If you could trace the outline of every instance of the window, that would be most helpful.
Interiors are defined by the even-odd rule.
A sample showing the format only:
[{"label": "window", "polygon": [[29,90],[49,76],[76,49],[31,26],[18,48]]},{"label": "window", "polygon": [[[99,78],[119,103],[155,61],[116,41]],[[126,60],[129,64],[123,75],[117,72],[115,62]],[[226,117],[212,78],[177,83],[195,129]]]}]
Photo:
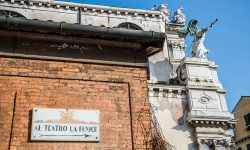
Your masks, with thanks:
[{"label": "window", "polygon": [[123,28],[133,30],[142,30],[142,28],[141,28],[137,25],[132,23],[124,22],[126,23],[122,23],[118,25],[118,28]]},{"label": "window", "polygon": [[250,129],[250,113],[249,113],[245,115],[244,114],[245,126],[249,131]]},{"label": "window", "polygon": [[14,17],[25,18],[24,16],[16,12],[12,11],[4,10],[0,10],[0,16]]},{"label": "window", "polygon": [[250,150],[250,144],[245,145],[247,146],[247,150]]}]

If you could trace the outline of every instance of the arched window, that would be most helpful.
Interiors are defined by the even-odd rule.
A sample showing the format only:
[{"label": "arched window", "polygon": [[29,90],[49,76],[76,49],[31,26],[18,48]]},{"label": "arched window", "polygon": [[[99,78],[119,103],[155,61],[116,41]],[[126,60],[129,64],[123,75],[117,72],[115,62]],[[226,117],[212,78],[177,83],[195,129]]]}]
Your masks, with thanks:
[{"label": "arched window", "polygon": [[4,10],[0,10],[0,16],[14,17],[25,18],[27,18],[22,15],[16,12],[12,11]]},{"label": "arched window", "polygon": [[142,28],[135,24],[127,22],[123,23],[122,23],[117,26],[119,28],[123,28],[133,30],[142,30]]}]

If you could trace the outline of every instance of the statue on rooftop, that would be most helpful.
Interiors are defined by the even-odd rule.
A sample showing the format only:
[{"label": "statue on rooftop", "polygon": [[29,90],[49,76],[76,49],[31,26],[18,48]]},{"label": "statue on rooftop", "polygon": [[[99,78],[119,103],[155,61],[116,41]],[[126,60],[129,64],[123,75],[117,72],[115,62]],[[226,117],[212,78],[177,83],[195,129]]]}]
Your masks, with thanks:
[{"label": "statue on rooftop", "polygon": [[205,48],[204,44],[205,38],[205,34],[208,30],[208,28],[203,28],[201,29],[197,32],[196,33],[194,36],[194,38],[192,48],[192,57],[202,58],[203,59],[207,59],[208,52],[209,50]]},{"label": "statue on rooftop", "polygon": [[207,59],[208,52],[209,50],[205,48],[204,44],[205,38],[205,34],[209,29],[213,27],[213,26],[218,20],[219,19],[215,19],[208,27],[204,28],[202,28],[199,30],[197,26],[198,22],[198,19],[192,19],[189,23],[187,27],[184,28],[179,30],[179,35],[183,37],[187,37],[185,36],[189,33],[191,36],[195,36],[194,37],[192,48],[192,57],[200,58],[205,59]]},{"label": "statue on rooftop", "polygon": [[165,3],[162,4],[157,7],[157,5],[154,5],[154,7],[150,9],[154,11],[158,11],[162,12],[162,13],[166,20],[166,24],[167,23],[169,22],[169,18],[168,18],[170,15],[170,11],[167,4]]},{"label": "statue on rooftop", "polygon": [[173,18],[172,23],[181,24],[185,24],[186,18],[184,14],[184,10],[182,7],[178,9],[174,12],[174,14]]},{"label": "statue on rooftop", "polygon": [[169,16],[170,16],[170,11],[167,4],[165,3],[164,3],[160,5],[157,10],[161,11],[164,15]]},{"label": "statue on rooftop", "polygon": [[166,20],[166,23],[170,22],[169,21],[170,11],[167,4],[165,3],[164,3],[160,5],[157,10],[162,12],[162,13]]}]

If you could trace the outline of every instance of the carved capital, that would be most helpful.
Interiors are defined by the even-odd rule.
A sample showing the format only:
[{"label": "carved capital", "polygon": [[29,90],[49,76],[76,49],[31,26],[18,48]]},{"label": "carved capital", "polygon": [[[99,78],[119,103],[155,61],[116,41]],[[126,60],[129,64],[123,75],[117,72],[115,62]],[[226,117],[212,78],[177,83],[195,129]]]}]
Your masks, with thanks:
[{"label": "carved capital", "polygon": [[185,43],[172,41],[168,41],[168,46],[170,46],[174,49],[178,49],[183,51],[186,47]]},{"label": "carved capital", "polygon": [[201,144],[205,144],[209,146],[215,145],[214,144],[214,140],[212,139],[202,139],[197,143]]},{"label": "carved capital", "polygon": [[222,146],[227,148],[231,148],[235,147],[235,145],[232,141],[224,139],[218,139],[220,140],[215,140],[215,145],[217,145]]},{"label": "carved capital", "polygon": [[232,141],[224,139],[200,139],[198,142],[199,146],[200,145],[204,144],[210,147],[223,146],[221,147],[230,148],[232,149],[235,148],[235,145]]}]

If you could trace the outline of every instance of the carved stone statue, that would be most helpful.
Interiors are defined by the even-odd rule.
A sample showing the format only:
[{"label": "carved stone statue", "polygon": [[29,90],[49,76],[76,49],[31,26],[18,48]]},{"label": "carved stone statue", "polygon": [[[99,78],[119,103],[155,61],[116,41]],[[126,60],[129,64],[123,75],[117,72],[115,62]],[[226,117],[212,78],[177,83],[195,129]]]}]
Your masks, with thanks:
[{"label": "carved stone statue", "polygon": [[172,23],[181,24],[185,24],[186,18],[184,14],[184,10],[182,7],[178,9],[174,12],[174,14],[173,18]]},{"label": "carved stone statue", "polygon": [[194,36],[192,51],[192,57],[202,58],[203,59],[207,59],[208,52],[209,50],[205,48],[204,44],[205,38],[205,34],[208,30],[208,28],[203,28],[197,32],[196,33]]},{"label": "carved stone statue", "polygon": [[167,24],[169,21],[170,11],[167,4],[165,3],[163,4],[162,4],[158,7],[157,11],[158,10],[162,12],[164,17],[165,17],[166,21]]},{"label": "carved stone statue", "polygon": [[157,10],[161,11],[161,13],[162,11],[164,15],[169,16],[170,16],[170,11],[167,4],[165,3],[163,4],[161,4],[158,8]]},{"label": "carved stone statue", "polygon": [[195,32],[194,37],[192,51],[192,56],[195,57],[205,59],[207,59],[207,57],[209,50],[205,48],[204,44],[205,38],[205,34],[209,29],[213,27],[213,26],[218,20],[217,18],[215,21],[211,23],[209,27],[203,28],[201,29],[197,32]]},{"label": "carved stone statue", "polygon": [[205,34],[209,29],[213,27],[213,25],[219,20],[217,19],[211,23],[209,27],[203,28],[199,30],[198,31],[197,23],[198,25],[198,20],[196,19],[192,19],[189,23],[187,27],[180,29],[179,30],[179,36],[186,37],[186,36],[189,32],[191,36],[194,36],[193,44],[192,49],[192,57],[202,58],[203,59],[207,59],[208,51],[209,50],[205,48],[204,44],[205,38]]},{"label": "carved stone statue", "polygon": [[162,4],[157,7],[156,6],[155,4],[153,8],[150,9],[154,11],[158,11],[162,12],[162,13],[166,20],[166,24],[167,23],[169,22],[169,18],[168,18],[170,15],[170,11],[167,4],[165,3]]}]

